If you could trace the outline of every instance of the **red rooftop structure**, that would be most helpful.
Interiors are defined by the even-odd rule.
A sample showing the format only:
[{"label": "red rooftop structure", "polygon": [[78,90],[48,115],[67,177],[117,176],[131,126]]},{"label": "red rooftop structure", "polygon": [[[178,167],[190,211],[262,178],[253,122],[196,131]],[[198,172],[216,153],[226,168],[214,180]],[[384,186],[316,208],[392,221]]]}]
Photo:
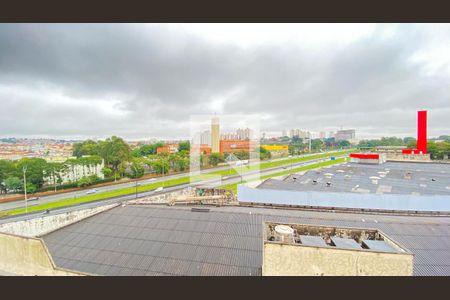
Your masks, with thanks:
[{"label": "red rooftop structure", "polygon": [[428,111],[424,110],[422,111],[418,111],[417,132],[417,145],[416,149],[406,149],[402,150],[403,155],[404,154],[427,154],[427,112]]}]

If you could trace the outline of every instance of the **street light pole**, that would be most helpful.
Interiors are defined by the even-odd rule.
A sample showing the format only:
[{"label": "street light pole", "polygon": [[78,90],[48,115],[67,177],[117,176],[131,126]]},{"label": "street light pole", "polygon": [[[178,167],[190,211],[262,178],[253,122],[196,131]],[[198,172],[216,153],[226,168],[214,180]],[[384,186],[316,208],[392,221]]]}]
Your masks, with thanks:
[{"label": "street light pole", "polygon": [[309,132],[309,153],[311,153],[311,132]]},{"label": "street light pole", "polygon": [[241,163],[241,184],[243,181],[243,176],[242,178],[243,172],[243,163]]},{"label": "street light pole", "polygon": [[136,178],[135,185],[135,197],[137,200],[138,184],[137,180]]},{"label": "street light pole", "polygon": [[22,169],[23,170],[24,186],[25,201],[26,209],[26,214],[28,210],[27,198],[27,194],[26,181],[26,175],[27,167],[25,164]]}]

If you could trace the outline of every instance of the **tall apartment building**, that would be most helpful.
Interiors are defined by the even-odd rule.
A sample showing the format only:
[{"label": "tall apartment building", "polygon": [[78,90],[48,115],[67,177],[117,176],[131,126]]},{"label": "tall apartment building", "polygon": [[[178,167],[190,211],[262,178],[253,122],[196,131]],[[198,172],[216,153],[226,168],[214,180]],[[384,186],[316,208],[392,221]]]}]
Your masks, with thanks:
[{"label": "tall apartment building", "polygon": [[350,129],[346,130],[338,130],[335,135],[335,139],[338,141],[341,140],[350,140],[355,139],[355,130],[353,129]]},{"label": "tall apartment building", "polygon": [[211,127],[211,143],[212,153],[219,153],[220,151],[220,122],[218,117],[214,117],[212,118]]},{"label": "tall apartment building", "polygon": [[290,132],[289,137],[292,138],[295,136],[297,136],[303,139],[304,138],[308,138],[310,136],[310,132],[306,131],[303,131],[299,129],[291,129]]},{"label": "tall apartment building", "polygon": [[207,131],[203,131],[200,136],[200,144],[211,146],[211,131],[209,130],[205,130]]},{"label": "tall apartment building", "polygon": [[249,140],[251,138],[252,132],[250,128],[240,129],[240,128],[236,130],[237,138],[240,140]]}]

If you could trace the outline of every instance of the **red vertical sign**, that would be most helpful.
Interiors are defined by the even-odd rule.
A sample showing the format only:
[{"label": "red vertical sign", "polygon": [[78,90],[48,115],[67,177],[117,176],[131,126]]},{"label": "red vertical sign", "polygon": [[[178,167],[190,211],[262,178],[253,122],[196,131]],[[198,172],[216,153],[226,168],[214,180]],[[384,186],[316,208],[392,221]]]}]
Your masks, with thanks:
[{"label": "red vertical sign", "polygon": [[418,111],[417,135],[417,149],[420,154],[420,150],[423,154],[427,154],[427,111],[423,110],[425,111]]}]

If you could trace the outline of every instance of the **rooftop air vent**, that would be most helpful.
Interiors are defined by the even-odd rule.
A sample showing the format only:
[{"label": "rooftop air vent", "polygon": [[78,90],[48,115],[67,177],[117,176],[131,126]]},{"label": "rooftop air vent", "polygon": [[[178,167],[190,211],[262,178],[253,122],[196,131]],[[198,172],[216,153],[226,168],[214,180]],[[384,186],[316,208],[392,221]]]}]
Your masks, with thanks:
[{"label": "rooftop air vent", "polygon": [[371,176],[370,178],[373,184],[378,184],[378,180],[382,179],[381,178],[376,176]]},{"label": "rooftop air vent", "polygon": [[286,225],[276,225],[275,228],[275,239],[276,241],[285,242],[290,242],[288,243],[294,242],[294,229]]}]

